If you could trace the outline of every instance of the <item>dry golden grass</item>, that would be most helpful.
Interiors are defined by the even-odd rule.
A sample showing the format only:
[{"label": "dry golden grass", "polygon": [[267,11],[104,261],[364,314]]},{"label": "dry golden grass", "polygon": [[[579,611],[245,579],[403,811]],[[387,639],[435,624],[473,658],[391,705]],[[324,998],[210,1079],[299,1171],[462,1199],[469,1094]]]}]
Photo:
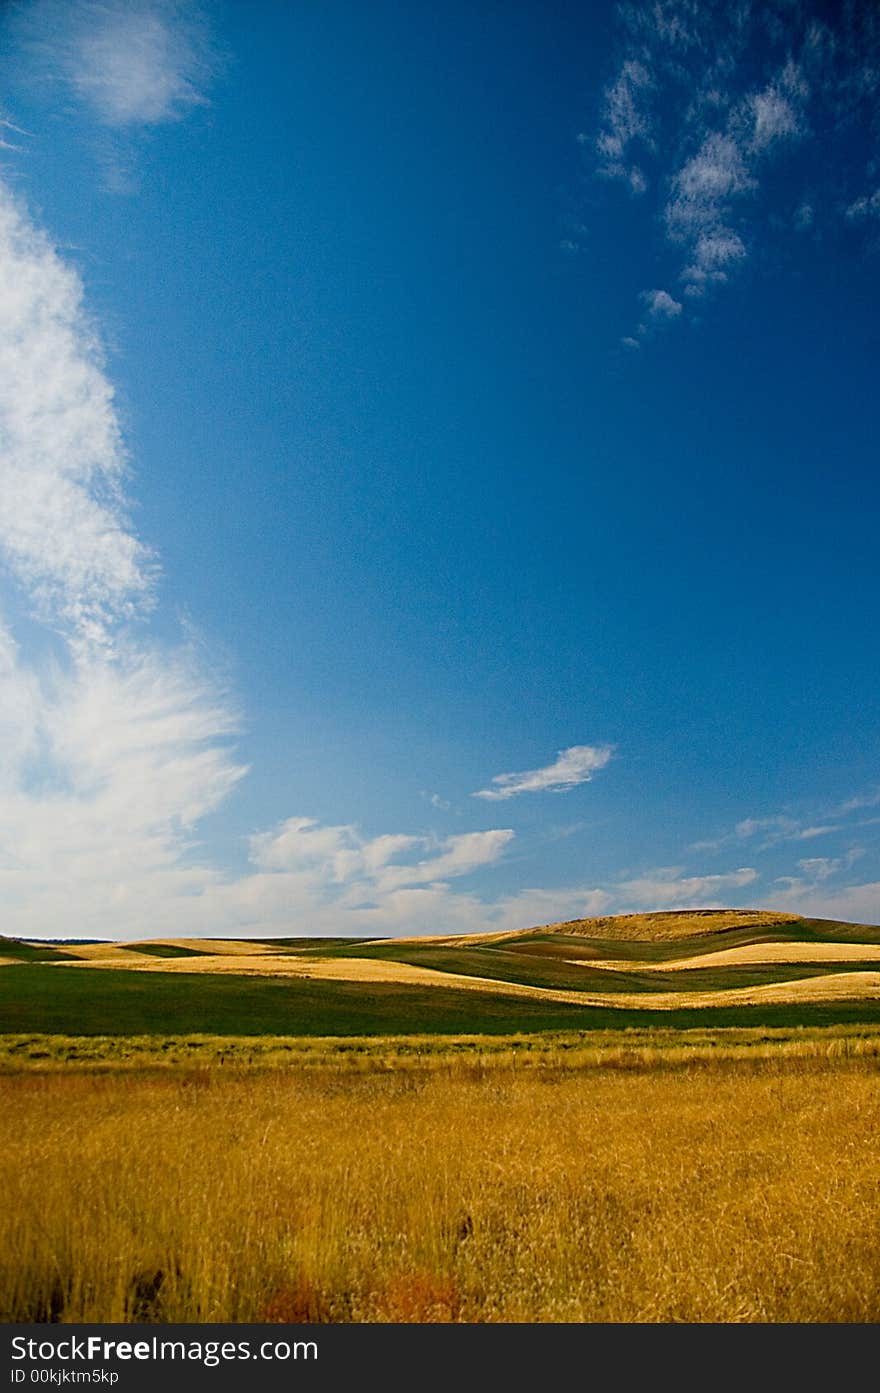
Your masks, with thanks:
[{"label": "dry golden grass", "polygon": [[[140,965],[144,959],[144,954],[131,950],[138,947],[165,946],[189,949],[214,956],[248,957],[262,955],[268,951],[265,945],[246,940],[186,939],[165,939],[139,940],[133,944],[121,942],[86,944],[64,944],[64,951],[77,960],[98,965]],[[155,962],[181,961],[157,958]]]},{"label": "dry golden grass", "polygon": [[548,1063],[536,1071],[489,1068],[467,1056],[439,1070],[173,1069],[164,1074],[22,1073],[0,1080],[5,1102],[0,1127],[5,1202],[0,1211],[0,1318],[9,1320],[556,1321],[876,1321],[880,1312],[880,1098],[875,1057],[702,1065],[699,1069],[571,1072]]},{"label": "dry golden grass", "polygon": [[196,1034],[172,1036],[72,1036],[37,1034],[0,1035],[0,1073],[157,1070],[167,1072],[178,1067],[262,1070],[280,1067],[311,1071],[353,1072],[446,1070],[465,1062],[470,1070],[555,1071],[677,1069],[722,1063],[837,1064],[845,1060],[867,1062],[880,1059],[880,1026],[863,1024],[807,1027],[708,1027],[686,1030],[658,1027],[506,1035],[300,1036],[241,1036]]},{"label": "dry golden grass", "polygon": [[129,951],[124,943],[97,943],[95,944],[79,944],[65,945],[64,952],[70,955],[71,959],[99,964],[103,961],[121,959],[136,963],[138,955]]},{"label": "dry golden grass", "polygon": [[693,969],[711,969],[742,965],[807,964],[880,961],[880,945],[871,944],[823,942],[764,942],[699,954],[685,958],[662,962],[609,959],[570,960],[575,966],[632,973],[685,971]]},{"label": "dry golden grass", "polygon": [[550,924],[545,927],[544,932],[603,939],[617,939],[639,941],[653,941],[672,940],[745,927],[760,928],[799,922],[799,915],[775,911],[692,910],[688,911],[666,911],[596,917]]}]

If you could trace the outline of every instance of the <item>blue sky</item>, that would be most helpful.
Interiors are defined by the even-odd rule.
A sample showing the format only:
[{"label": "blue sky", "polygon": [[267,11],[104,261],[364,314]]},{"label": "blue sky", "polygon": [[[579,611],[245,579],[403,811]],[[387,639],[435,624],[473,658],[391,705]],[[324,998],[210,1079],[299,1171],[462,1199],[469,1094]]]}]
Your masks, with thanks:
[{"label": "blue sky", "polygon": [[317,933],[400,934],[514,928],[587,914],[706,905],[756,906],[880,922],[880,695],[878,691],[877,271],[880,252],[880,29],[875,8],[663,0],[656,4],[181,4],[160,0],[30,0],[2,11],[0,135],[0,897],[5,932],[36,936]]}]

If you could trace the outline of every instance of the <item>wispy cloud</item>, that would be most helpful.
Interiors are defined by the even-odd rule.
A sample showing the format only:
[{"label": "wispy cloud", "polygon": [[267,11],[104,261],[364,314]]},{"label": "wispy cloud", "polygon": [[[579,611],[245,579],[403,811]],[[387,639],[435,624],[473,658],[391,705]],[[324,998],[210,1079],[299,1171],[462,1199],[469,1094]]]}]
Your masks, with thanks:
[{"label": "wispy cloud", "polygon": [[45,78],[64,83],[71,94],[104,126],[120,128],[158,124],[182,118],[195,106],[203,104],[215,63],[204,19],[197,4],[182,4],[174,0],[33,0],[18,11],[14,31],[21,47]]},{"label": "wispy cloud", "polygon": [[814,917],[877,925],[880,921],[880,880],[846,886],[833,887],[822,881],[806,882],[795,877],[785,884],[771,891],[767,899],[767,907],[786,910]]},{"label": "wispy cloud", "polygon": [[846,209],[846,217],[853,222],[868,218],[880,218],[880,187],[869,195],[865,194],[854,200]]},{"label": "wispy cloud", "polygon": [[[786,229],[807,232],[843,213],[853,227],[880,216],[880,193],[870,157],[861,171],[840,153],[855,129],[872,143],[880,78],[880,28],[872,6],[827,7],[811,0],[793,6],[785,0],[741,0],[733,6],[695,4],[693,0],[658,0],[653,5],[619,4],[617,13],[624,49],[616,73],[603,91],[593,144],[596,175],[624,182],[632,190],[645,193],[646,238],[658,224],[665,230],[666,249],[679,253],[678,275],[686,303],[700,300],[712,289],[724,285],[762,242]],[[812,152],[809,177],[815,185],[816,166],[825,167],[830,193],[822,202],[814,187],[797,189],[795,181],[805,175],[788,157],[807,144]],[[652,315],[626,338],[628,348],[664,320]],[[587,149],[591,143],[585,132],[578,138]],[[851,191],[840,197],[847,180]]]},{"label": "wispy cloud", "polygon": [[687,876],[678,866],[656,870],[636,878],[621,882],[615,887],[618,903],[624,907],[649,910],[653,909],[725,906],[729,901],[730,893],[751,885],[758,879],[758,872],[752,867],[741,867],[729,872]]},{"label": "wispy cloud", "polygon": [[765,851],[786,843],[807,841],[845,831],[853,826],[850,814],[864,809],[880,805],[880,793],[873,791],[853,796],[838,805],[814,808],[812,818],[796,817],[788,813],[744,817],[728,830],[715,837],[701,840],[692,844],[688,850],[698,852],[714,852],[738,843],[756,842],[756,850]]},{"label": "wispy cloud", "polygon": [[853,812],[880,806],[880,790],[872,789],[867,792],[855,795],[847,799],[831,811],[833,816],[847,816]]},{"label": "wispy cloud", "polygon": [[593,775],[608,764],[613,754],[613,747],[609,745],[593,746],[575,746],[559,752],[557,759],[552,764],[539,769],[514,773],[505,773],[494,776],[491,782],[493,786],[476,791],[472,796],[491,801],[500,801],[528,792],[552,791],[557,792],[567,790],[592,779]]},{"label": "wispy cloud", "polygon": [[880,899],[875,881],[860,885],[852,883],[852,873],[858,862],[876,860],[876,842],[850,846],[834,854],[803,856],[797,850],[820,838],[863,836],[863,829],[874,826],[878,819],[853,816],[880,803],[880,793],[873,789],[826,808],[812,808],[812,818],[794,816],[788,813],[746,817],[720,836],[693,844],[689,851],[717,852],[725,848],[748,846],[752,853],[775,853],[777,864],[787,847],[796,857],[787,873],[765,882],[759,896],[750,895],[749,901],[757,907],[783,909],[815,916],[875,923],[880,922]]},{"label": "wispy cloud", "polygon": [[752,94],[746,99],[751,126],[750,149],[755,152],[763,152],[778,140],[803,135],[803,118],[798,109],[799,101],[807,95],[807,88],[795,64],[789,64],[778,80],[767,87],[764,91]]},{"label": "wispy cloud", "polygon": [[429,804],[435,809],[442,812],[450,811],[452,806],[451,802],[447,799],[443,798],[439,793],[422,790],[420,796],[428,801]]},{"label": "wispy cloud", "polygon": [[93,149],[104,190],[120,194],[134,194],[139,188],[140,149],[149,133],[164,125],[182,120],[193,110],[208,104],[207,94],[223,66],[222,56],[211,35],[206,12],[197,0],[23,0],[0,11],[0,50],[7,55],[6,75],[13,90],[17,83],[26,83],[31,97],[37,94],[60,107],[67,122],[78,119]]},{"label": "wispy cloud", "polygon": [[778,877],[769,893],[769,901],[775,906],[818,917],[876,923],[880,922],[880,886],[875,882],[848,884],[840,882],[867,853],[864,847],[856,845],[837,857],[813,857],[800,859],[797,863],[797,874]]},{"label": "wispy cloud", "polygon": [[632,146],[639,143],[650,145],[651,122],[648,105],[653,84],[650,73],[638,59],[626,59],[616,79],[606,90],[602,128],[596,140],[596,148],[599,158],[598,172],[604,177],[624,180],[632,192],[638,194],[644,192],[647,185],[645,176],[638,162],[631,158]]},{"label": "wispy cloud", "polygon": [[822,882],[837,874],[850,869],[865,854],[864,847],[853,847],[844,856],[832,858],[822,857],[801,858],[797,863],[799,870],[810,880],[814,882]]},{"label": "wispy cloud", "polygon": [[17,201],[0,184],[0,411],[4,446],[0,459],[0,547],[9,566],[42,617],[84,643],[107,645],[113,624],[141,612],[150,601],[154,580],[154,559],[129,528],[122,488],[126,457],[96,334],[85,312],[80,278],[60,258]]}]

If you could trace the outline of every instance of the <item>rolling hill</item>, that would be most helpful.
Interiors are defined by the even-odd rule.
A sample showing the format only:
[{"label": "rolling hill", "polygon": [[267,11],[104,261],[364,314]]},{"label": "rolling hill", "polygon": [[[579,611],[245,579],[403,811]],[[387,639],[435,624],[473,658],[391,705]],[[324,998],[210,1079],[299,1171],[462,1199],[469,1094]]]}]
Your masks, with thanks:
[{"label": "rolling hill", "polygon": [[184,939],[52,944],[0,938],[0,1031],[59,1031],[84,1034],[206,1030],[235,1033],[340,1034],[381,1032],[575,1029],[657,1023],[690,1025],[819,1023],[846,1020],[880,1021],[880,928],[759,911],[699,910],[598,917],[507,932],[400,939]]}]

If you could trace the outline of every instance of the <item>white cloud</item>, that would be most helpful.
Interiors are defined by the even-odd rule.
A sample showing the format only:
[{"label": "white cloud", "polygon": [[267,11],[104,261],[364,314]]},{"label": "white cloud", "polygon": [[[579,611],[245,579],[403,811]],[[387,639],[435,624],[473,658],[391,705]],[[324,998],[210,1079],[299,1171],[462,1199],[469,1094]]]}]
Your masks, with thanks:
[{"label": "white cloud", "polygon": [[799,869],[808,880],[814,882],[822,882],[839,873],[850,869],[865,853],[862,847],[852,847],[844,856],[831,858],[825,857],[814,857],[800,859],[797,863]]},{"label": "white cloud", "polygon": [[880,924],[880,881],[830,888],[824,880],[804,880],[797,878],[787,878],[787,883],[768,896],[767,907],[786,910],[812,917],[875,925]]},{"label": "white cloud", "polygon": [[785,814],[742,818],[733,828],[717,837],[698,841],[690,845],[690,851],[715,851],[735,843],[750,840],[759,836],[763,838],[756,849],[761,851],[770,849],[784,843],[811,840],[845,830],[847,817],[851,813],[880,803],[880,792],[854,797],[835,807],[823,809],[819,815],[836,820],[806,823],[801,819]]},{"label": "white cloud", "polygon": [[740,237],[727,228],[701,234],[697,237],[692,253],[692,260],[682,273],[682,279],[688,284],[688,293],[702,293],[708,283],[722,283],[727,279],[729,267],[745,257],[746,249]]},{"label": "white cloud", "polygon": [[880,218],[880,187],[871,194],[861,196],[848,205],[846,212],[847,219],[851,221],[857,221],[867,218]]},{"label": "white cloud", "polygon": [[220,877],[193,862],[192,833],[199,821],[221,803],[245,771],[228,750],[237,723],[229,699],[184,649],[164,650],[136,638],[132,622],[150,609],[155,579],[153,558],[130,528],[122,488],[126,465],[125,451],[95,329],[84,311],[82,283],[7,190],[0,184],[0,513],[0,560],[31,614],[48,627],[39,661],[28,660],[9,630],[0,624],[0,892],[6,931],[52,934],[124,930],[130,918],[158,918],[157,905],[202,891]]},{"label": "white cloud", "polygon": [[736,141],[729,135],[713,132],[704,139],[699,150],[674,176],[672,196],[666,207],[666,221],[671,237],[687,241],[708,231],[723,232],[722,207],[727,201],[752,189],[754,184],[746,169],[742,152]]},{"label": "white cloud", "polygon": [[61,80],[104,126],[120,128],[157,124],[181,118],[194,106],[204,102],[204,90],[212,75],[213,59],[198,5],[166,0],[35,0],[20,12],[17,26],[20,44],[48,77]]},{"label": "white cloud", "polygon": [[637,878],[622,882],[615,889],[620,906],[646,910],[667,908],[710,907],[720,901],[724,904],[730,892],[752,884],[759,877],[755,868],[743,867],[730,872],[692,876],[683,876],[679,868],[664,868]]},{"label": "white cloud", "polygon": [[[7,639],[6,662],[0,670],[0,709],[5,709],[4,735],[12,734],[0,776],[0,892],[6,932],[55,936],[126,932],[129,922],[154,923],[162,918],[159,905],[199,892],[217,876],[210,868],[190,863],[192,832],[201,819],[220,804],[246,771],[230,755],[226,740],[234,731],[234,719],[223,697],[183,653],[163,654],[128,648],[110,660],[102,653],[77,654],[69,664],[56,664],[39,676],[24,664]],[[27,705],[16,698],[26,692]]]},{"label": "white cloud", "polygon": [[832,816],[846,816],[855,811],[880,806],[880,790],[874,789],[867,793],[856,795],[846,800],[832,811]]},{"label": "white cloud", "polygon": [[472,796],[487,800],[504,800],[526,792],[552,791],[560,792],[591,780],[594,773],[608,765],[613,753],[613,747],[609,745],[594,746],[575,746],[559,752],[557,759],[551,765],[535,770],[496,775],[491,781],[494,787],[477,791]]},{"label": "white cloud", "polygon": [[709,284],[726,281],[730,266],[746,257],[745,246],[739,234],[728,225],[730,201],[754,189],[755,185],[748,172],[740,146],[731,135],[714,132],[705,137],[698,152],[673,177],[671,194],[664,213],[668,237],[688,247],[688,261],[682,274],[689,294],[702,294]]},{"label": "white cloud", "polygon": [[647,179],[638,164],[627,160],[630,144],[635,141],[649,142],[651,126],[647,103],[652,83],[651,75],[641,62],[632,58],[624,63],[616,79],[605,92],[602,128],[595,144],[600,158],[599,172],[603,177],[624,180],[635,194],[643,193],[647,187]]},{"label": "white cloud", "polygon": [[[404,887],[442,882],[466,874],[496,861],[515,834],[508,828],[454,835],[441,841],[407,834],[388,834],[365,840],[352,825],[322,827],[311,818],[297,817],[287,819],[275,832],[260,834],[251,838],[251,860],[261,870],[315,874],[323,882],[360,887],[362,892],[385,894]],[[394,858],[418,851],[431,852],[417,860],[403,863]]]},{"label": "white cloud", "polygon": [[437,883],[470,873],[476,869],[496,861],[515,835],[511,829],[493,829],[488,831],[471,832],[447,838],[439,844],[438,854],[429,856],[412,865],[391,864],[383,867],[376,877],[376,884],[381,893],[407,886]]},{"label": "white cloud", "polygon": [[760,833],[765,834],[774,841],[788,838],[798,833],[799,825],[796,820],[784,815],[775,815],[770,817],[756,818],[746,818],[737,823],[734,830],[736,836],[740,839],[749,839]]},{"label": "white cloud", "polygon": [[782,138],[795,136],[801,133],[801,124],[797,113],[792,104],[774,84],[761,93],[754,94],[748,99],[753,123],[751,146],[754,151],[764,151],[776,141]]},{"label": "white cloud", "polygon": [[[0,131],[13,133],[22,136],[26,136],[27,132],[10,121],[0,117]],[[0,135],[0,149],[15,151],[19,151],[22,147],[14,142],[7,140],[4,135]]]},{"label": "white cloud", "polygon": [[554,890],[538,888],[525,889],[514,895],[501,898],[492,909],[492,929],[499,930],[532,927],[604,915],[613,901],[613,896],[608,890],[595,887],[579,887]]},{"label": "white cloud", "polygon": [[676,301],[665,289],[656,289],[643,292],[641,298],[646,303],[649,316],[655,320],[667,320],[675,318],[681,314],[682,308],[681,303]]},{"label": "white cloud", "polygon": [[450,811],[452,806],[450,801],[442,797],[439,793],[422,790],[420,796],[428,801],[432,807],[439,811]]},{"label": "white cloud", "polygon": [[83,307],[82,283],[74,270],[62,262],[46,237],[34,227],[19,202],[0,184],[0,430],[4,447],[0,456],[0,549],[10,570],[26,588],[41,616],[87,643],[107,644],[113,623],[135,616],[150,600],[154,577],[152,557],[128,526],[121,489],[126,460],[110,385],[104,373],[100,345]]},{"label": "white cloud", "polygon": [[[731,6],[701,5],[689,0],[653,0],[650,5],[619,4],[616,12],[625,49],[614,80],[605,91],[595,142],[597,176],[629,182],[634,169],[646,196],[646,238],[660,224],[667,242],[683,250],[680,273],[685,304],[701,300],[709,290],[724,285],[761,245],[813,225],[816,169],[827,169],[836,189],[825,205],[864,227],[880,215],[875,165],[869,159],[861,183],[842,198],[838,189],[850,185],[854,132],[871,150],[876,132],[876,95],[880,79],[880,31],[872,6],[838,6],[834,11],[776,0],[760,6],[749,0]],[[779,168],[796,146],[810,143],[812,160]]]}]

